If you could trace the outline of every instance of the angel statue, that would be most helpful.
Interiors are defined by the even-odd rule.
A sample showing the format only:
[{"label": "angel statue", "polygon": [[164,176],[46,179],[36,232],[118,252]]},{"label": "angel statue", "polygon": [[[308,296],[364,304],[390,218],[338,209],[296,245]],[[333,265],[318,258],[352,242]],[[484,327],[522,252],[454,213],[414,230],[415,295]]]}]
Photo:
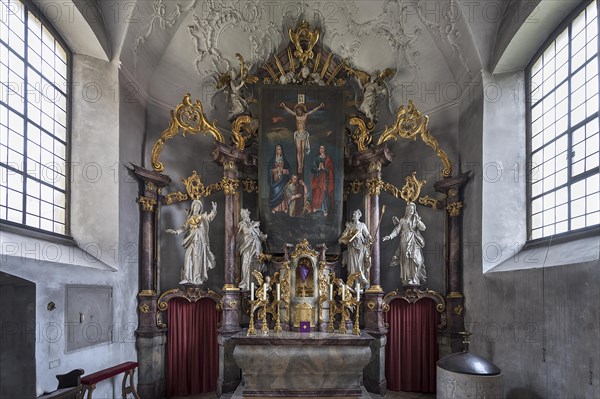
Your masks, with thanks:
[{"label": "angel statue", "polygon": [[342,266],[347,265],[349,274],[358,273],[358,278],[361,285],[367,287],[369,286],[368,271],[371,265],[370,248],[372,241],[372,237],[364,223],[359,220],[362,215],[361,211],[357,209],[353,213],[352,221],[346,222],[346,226],[344,231],[338,241],[343,244],[347,245],[347,250],[343,253]]},{"label": "angel statue", "polygon": [[181,271],[181,279],[180,284],[189,284],[200,285],[208,279],[208,270],[213,269],[216,264],[215,257],[210,249],[209,236],[209,223],[216,217],[216,203],[212,201],[212,209],[210,213],[202,213],[203,206],[201,200],[193,200],[184,225],[177,229],[167,229],[166,232],[172,234],[186,233],[183,240],[183,246],[185,250],[184,259],[184,264]]},{"label": "angel statue", "polygon": [[262,246],[262,242],[267,240],[267,235],[260,231],[260,221],[251,221],[249,209],[241,209],[240,213],[241,219],[238,225],[238,230],[236,240],[236,248],[240,256],[241,270],[241,277],[239,285],[239,289],[246,290],[250,289],[250,285],[252,277],[252,272],[256,270],[262,271],[263,263],[261,260]]},{"label": "angel statue", "polygon": [[416,210],[416,205],[412,202],[408,202],[406,206],[405,215],[399,221],[397,217],[393,217],[393,221],[396,226],[391,233],[383,238],[383,242],[389,240],[400,234],[400,240],[399,245],[392,259],[390,266],[400,266],[400,274],[403,285],[423,285],[426,281],[426,272],[422,250],[425,243],[420,231],[424,231],[426,228]]},{"label": "angel statue", "polygon": [[236,55],[240,61],[240,70],[239,77],[234,68],[230,68],[228,72],[221,75],[217,84],[217,89],[223,89],[227,92],[228,114],[228,120],[233,121],[237,116],[248,113],[248,101],[243,97],[242,92],[243,87],[247,84],[257,83],[258,79],[255,75],[249,75],[248,70],[244,63],[243,57],[238,52]]},{"label": "angel statue", "polygon": [[350,72],[355,75],[360,89],[363,91],[363,98],[358,108],[366,117],[370,122],[374,123],[377,115],[377,100],[379,96],[386,93],[386,89],[383,83],[384,79],[395,74],[395,70],[391,69],[386,69],[382,72],[376,71],[370,74],[363,71],[349,69]]},{"label": "angel statue", "polygon": [[276,272],[273,279],[273,281],[269,275],[263,277],[262,273],[255,270],[252,274],[257,282],[258,284],[258,288],[256,291],[256,299],[261,301],[266,299],[267,301],[269,298],[269,294],[272,290],[272,286],[277,280],[278,282],[279,272]]}]

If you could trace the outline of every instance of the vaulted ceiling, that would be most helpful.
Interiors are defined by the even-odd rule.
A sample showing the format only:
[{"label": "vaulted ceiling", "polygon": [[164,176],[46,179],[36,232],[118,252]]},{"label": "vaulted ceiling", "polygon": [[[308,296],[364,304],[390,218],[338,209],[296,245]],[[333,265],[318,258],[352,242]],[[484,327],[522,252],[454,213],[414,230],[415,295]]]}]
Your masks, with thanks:
[{"label": "vaulted ceiling", "polygon": [[388,85],[391,93],[389,107],[393,108],[413,97],[427,111],[431,112],[458,99],[466,85],[480,72],[481,62],[463,9],[457,0],[404,1],[398,0],[380,1],[376,0],[315,2],[280,1],[276,2],[257,0],[242,1],[157,0],[137,2],[137,19],[130,24],[120,55],[121,62],[152,98],[169,105],[176,105],[187,91],[207,102],[214,92],[215,75],[237,65],[236,53],[241,53],[249,64],[259,66],[289,41],[286,30],[303,19],[321,28],[323,45],[357,68],[368,71],[386,68],[396,68],[398,72]]}]

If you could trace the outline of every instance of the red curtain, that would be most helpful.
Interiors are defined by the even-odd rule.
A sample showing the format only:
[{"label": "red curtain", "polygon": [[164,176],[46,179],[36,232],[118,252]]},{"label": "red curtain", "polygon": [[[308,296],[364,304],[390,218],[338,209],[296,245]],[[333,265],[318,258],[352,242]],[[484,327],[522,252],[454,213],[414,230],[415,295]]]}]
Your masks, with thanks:
[{"label": "red curtain", "polygon": [[386,349],[386,365],[385,369],[388,389],[394,391],[405,391],[431,393],[436,393],[436,365],[439,355],[437,340],[437,326],[439,322],[439,314],[436,310],[434,301],[424,297],[412,305],[402,299],[393,300],[390,304],[390,309],[385,315],[385,319],[389,326]]},{"label": "red curtain", "polygon": [[189,395],[215,391],[218,375],[218,344],[217,340],[219,316],[216,310],[216,303],[211,299],[206,298],[193,303],[181,298],[176,298],[169,301],[168,314],[167,350],[168,355],[167,376],[167,397],[183,395]]}]

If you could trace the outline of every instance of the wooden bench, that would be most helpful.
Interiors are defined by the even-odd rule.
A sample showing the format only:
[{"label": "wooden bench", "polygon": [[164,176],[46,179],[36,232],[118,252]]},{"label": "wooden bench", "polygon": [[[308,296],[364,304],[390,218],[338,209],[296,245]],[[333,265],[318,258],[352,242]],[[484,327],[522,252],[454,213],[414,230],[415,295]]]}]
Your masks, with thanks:
[{"label": "wooden bench", "polygon": [[[122,398],[126,399],[128,393],[132,393],[136,399],[141,399],[137,393],[133,379],[135,370],[138,366],[138,362],[126,362],[121,364],[81,377],[81,381],[83,385],[83,391],[84,395],[87,393],[86,399],[92,399],[92,395],[97,383],[123,373],[122,388]],[[127,377],[129,377],[129,385],[127,385]]]},{"label": "wooden bench", "polygon": [[57,390],[38,397],[37,399],[82,399],[82,386],[80,378],[84,371],[83,369],[76,369],[66,374],[56,375],[58,382]]}]

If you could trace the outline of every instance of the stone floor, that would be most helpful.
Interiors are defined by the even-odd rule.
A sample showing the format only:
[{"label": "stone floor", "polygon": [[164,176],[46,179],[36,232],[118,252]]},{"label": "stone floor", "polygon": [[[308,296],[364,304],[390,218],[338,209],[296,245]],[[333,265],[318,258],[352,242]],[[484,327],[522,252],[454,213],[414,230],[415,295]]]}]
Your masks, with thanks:
[{"label": "stone floor", "polygon": [[[400,392],[388,391],[384,399],[431,399],[435,398],[435,394],[428,394],[408,392]],[[218,398],[215,392],[191,396],[181,397],[174,397],[170,399],[216,399]],[[224,394],[220,399],[228,399],[231,394]],[[381,397],[373,394],[372,397],[374,399],[380,399]]]}]

